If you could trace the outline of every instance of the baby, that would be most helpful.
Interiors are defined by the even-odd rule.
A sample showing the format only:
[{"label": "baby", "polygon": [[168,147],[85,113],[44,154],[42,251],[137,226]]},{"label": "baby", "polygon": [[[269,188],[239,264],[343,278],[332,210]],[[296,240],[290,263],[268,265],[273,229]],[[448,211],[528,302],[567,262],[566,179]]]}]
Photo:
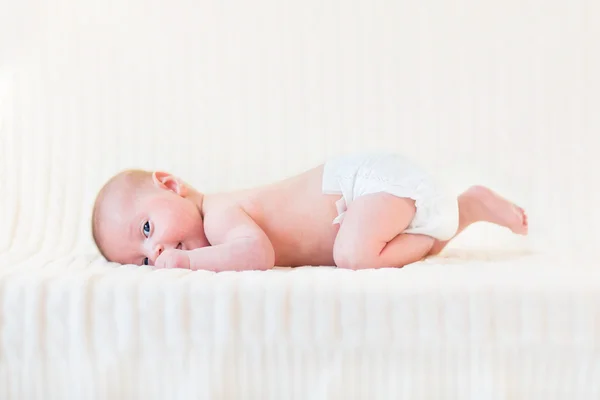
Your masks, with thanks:
[{"label": "baby", "polygon": [[202,194],[169,173],[129,170],[116,175],[101,189],[94,206],[92,224],[93,237],[101,253],[107,260],[124,264],[154,265],[159,268],[181,268],[221,271],[264,270],[277,266],[329,265],[352,269],[400,267],[439,253],[451,239],[473,223],[484,221],[505,227],[517,234],[527,235],[528,223],[524,210],[482,186],[473,186],[456,198],[449,195],[424,171],[405,157],[389,154],[342,156],[292,178],[259,188],[220,194]]}]

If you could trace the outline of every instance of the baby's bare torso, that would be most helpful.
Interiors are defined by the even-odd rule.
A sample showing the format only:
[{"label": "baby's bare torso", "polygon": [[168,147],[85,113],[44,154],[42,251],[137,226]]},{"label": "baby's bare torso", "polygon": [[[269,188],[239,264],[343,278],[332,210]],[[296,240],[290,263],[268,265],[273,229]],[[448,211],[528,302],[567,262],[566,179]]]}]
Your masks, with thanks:
[{"label": "baby's bare torso", "polygon": [[204,203],[204,213],[225,213],[231,207],[241,207],[268,236],[275,250],[275,265],[282,266],[317,265],[333,265],[333,245],[339,226],[333,222],[337,215],[335,203],[341,196],[324,194],[322,188],[323,165],[299,175],[274,184],[254,189],[227,194],[207,196]]}]

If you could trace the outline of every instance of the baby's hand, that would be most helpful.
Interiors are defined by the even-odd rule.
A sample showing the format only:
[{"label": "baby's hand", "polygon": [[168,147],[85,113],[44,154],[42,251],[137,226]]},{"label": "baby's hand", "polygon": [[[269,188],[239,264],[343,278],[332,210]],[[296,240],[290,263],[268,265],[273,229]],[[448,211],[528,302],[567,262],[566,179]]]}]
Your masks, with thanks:
[{"label": "baby's hand", "polygon": [[187,251],[183,250],[175,249],[167,249],[162,252],[157,258],[155,264],[156,268],[165,268],[169,269],[174,268],[179,268],[190,269],[190,261]]}]

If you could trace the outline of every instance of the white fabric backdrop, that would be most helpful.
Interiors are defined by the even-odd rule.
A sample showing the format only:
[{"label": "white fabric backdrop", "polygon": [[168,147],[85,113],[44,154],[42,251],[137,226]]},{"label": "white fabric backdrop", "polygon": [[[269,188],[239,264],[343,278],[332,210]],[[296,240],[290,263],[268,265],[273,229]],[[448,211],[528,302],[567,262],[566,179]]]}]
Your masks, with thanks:
[{"label": "white fabric backdrop", "polygon": [[93,197],[105,178],[126,167],[160,168],[179,174],[202,190],[211,191],[254,185],[284,177],[314,165],[331,155],[368,149],[383,149],[410,154],[438,173],[457,191],[472,183],[486,183],[521,202],[530,212],[532,235],[527,241],[486,226],[471,230],[456,245],[516,245],[579,248],[596,243],[595,225],[600,224],[597,156],[600,125],[600,3],[594,0],[560,1],[556,0],[354,1],[188,1],[76,1],[72,0],[0,2],[0,250],[20,255],[41,251],[57,254],[94,251],[89,232],[89,216]]},{"label": "white fabric backdrop", "polygon": [[[596,0],[370,0],[143,1],[139,0],[0,0],[0,399],[12,399],[229,398],[341,398],[448,398],[599,399],[600,277],[595,254],[584,251],[597,243],[600,111],[600,3]],[[108,265],[97,257],[90,238],[89,216],[96,191],[110,175],[128,166],[171,170],[207,192],[249,186],[289,176],[333,155],[365,149],[407,152],[440,174],[457,192],[472,183],[486,183],[522,203],[530,211],[532,234],[527,241],[486,225],[470,230],[455,245],[495,247],[495,251],[452,250],[446,255],[402,269],[353,271],[325,268],[277,269],[263,273],[222,274]],[[548,253],[537,256],[513,247],[534,247]]]}]

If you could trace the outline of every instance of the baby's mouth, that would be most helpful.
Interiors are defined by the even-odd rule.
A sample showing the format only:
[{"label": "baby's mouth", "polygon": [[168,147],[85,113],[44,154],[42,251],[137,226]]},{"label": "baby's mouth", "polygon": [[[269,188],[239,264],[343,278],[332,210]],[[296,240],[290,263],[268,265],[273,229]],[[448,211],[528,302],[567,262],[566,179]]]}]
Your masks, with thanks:
[{"label": "baby's mouth", "polygon": [[181,242],[177,245],[176,249],[181,250],[182,248],[182,243]]}]

